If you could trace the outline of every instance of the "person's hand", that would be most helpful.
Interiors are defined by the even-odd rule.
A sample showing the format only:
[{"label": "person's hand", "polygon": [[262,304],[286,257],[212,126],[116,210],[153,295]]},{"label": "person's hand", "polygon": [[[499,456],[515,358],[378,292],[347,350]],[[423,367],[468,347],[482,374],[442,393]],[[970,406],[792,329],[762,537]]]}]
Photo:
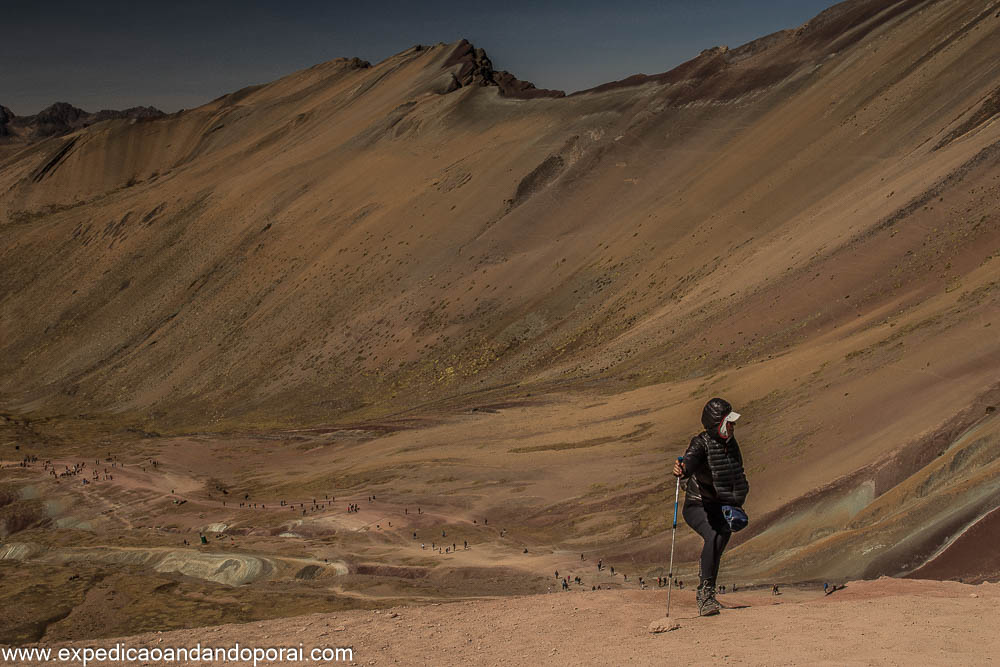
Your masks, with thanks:
[{"label": "person's hand", "polygon": [[673,474],[677,477],[682,477],[684,474],[684,467],[683,462],[679,461],[675,461],[673,467]]}]

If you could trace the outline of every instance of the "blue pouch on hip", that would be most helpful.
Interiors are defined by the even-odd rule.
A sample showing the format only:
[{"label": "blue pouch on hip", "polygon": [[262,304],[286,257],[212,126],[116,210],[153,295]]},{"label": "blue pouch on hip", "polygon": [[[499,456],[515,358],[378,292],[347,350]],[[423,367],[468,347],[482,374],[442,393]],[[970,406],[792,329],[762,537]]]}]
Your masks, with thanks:
[{"label": "blue pouch on hip", "polygon": [[741,508],[728,505],[723,505],[722,510],[723,516],[732,532],[738,532],[747,526],[749,522],[747,514]]}]

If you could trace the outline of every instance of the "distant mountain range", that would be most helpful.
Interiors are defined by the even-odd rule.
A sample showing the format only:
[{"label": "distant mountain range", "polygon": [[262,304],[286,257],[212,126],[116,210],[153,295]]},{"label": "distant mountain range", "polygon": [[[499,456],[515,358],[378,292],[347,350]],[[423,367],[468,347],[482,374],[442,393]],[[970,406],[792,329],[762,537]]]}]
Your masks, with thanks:
[{"label": "distant mountain range", "polygon": [[129,119],[146,120],[166,116],[164,112],[151,106],[132,107],[124,110],[103,110],[91,113],[65,102],[57,102],[35,114],[27,116],[18,116],[5,106],[0,105],[0,138],[18,138],[26,140],[33,140],[62,135],[99,122],[112,119]]}]

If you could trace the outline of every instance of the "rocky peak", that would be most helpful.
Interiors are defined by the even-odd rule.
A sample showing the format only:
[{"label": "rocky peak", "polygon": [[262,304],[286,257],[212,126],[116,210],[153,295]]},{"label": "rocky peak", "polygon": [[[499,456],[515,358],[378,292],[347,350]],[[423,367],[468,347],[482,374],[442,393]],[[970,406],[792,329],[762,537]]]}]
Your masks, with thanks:
[{"label": "rocky peak", "polygon": [[0,137],[9,136],[11,132],[7,124],[14,118],[13,112],[8,108],[0,105]]},{"label": "rocky peak", "polygon": [[531,82],[523,81],[506,71],[496,71],[483,48],[476,48],[468,40],[462,39],[445,62],[444,67],[460,65],[459,70],[453,74],[453,83],[451,90],[472,85],[498,87],[501,96],[516,98],[561,97],[565,96],[564,92],[559,90],[539,89]]}]

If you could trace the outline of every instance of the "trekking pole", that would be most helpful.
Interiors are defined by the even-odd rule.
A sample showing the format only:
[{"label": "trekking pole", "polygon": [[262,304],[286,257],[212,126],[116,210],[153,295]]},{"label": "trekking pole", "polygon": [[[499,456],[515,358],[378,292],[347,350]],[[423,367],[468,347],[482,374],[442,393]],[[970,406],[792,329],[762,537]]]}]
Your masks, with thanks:
[{"label": "trekking pole", "polygon": [[[672,584],[673,580],[673,561],[677,522],[679,494],[680,476],[676,480],[674,509],[671,541],[670,558],[670,563],[668,575],[668,586],[667,609],[666,616],[669,617]],[[683,460],[681,456],[676,460],[679,462]]]}]

